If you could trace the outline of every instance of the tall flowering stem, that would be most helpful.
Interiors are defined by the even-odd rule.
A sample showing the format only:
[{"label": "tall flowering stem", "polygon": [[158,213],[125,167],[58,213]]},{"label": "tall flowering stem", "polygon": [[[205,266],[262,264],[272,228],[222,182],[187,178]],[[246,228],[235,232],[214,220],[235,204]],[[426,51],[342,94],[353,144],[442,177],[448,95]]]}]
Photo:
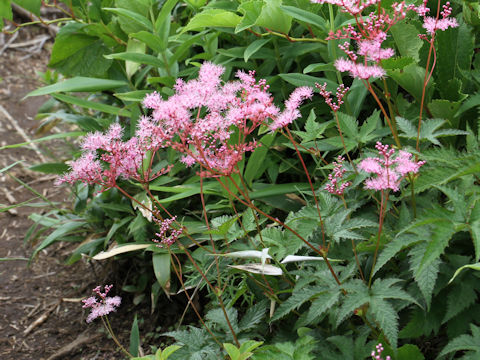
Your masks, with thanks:
[{"label": "tall flowering stem", "polygon": [[[419,150],[419,146],[421,125],[426,93],[426,89],[434,70],[436,63],[436,52],[434,44],[437,30],[441,30],[444,31],[449,28],[454,28],[459,26],[455,18],[450,18],[452,9],[448,0],[444,6],[443,4],[443,9],[440,13],[440,8],[441,0],[438,0],[437,7],[437,12],[435,17],[425,16],[430,10],[427,6],[427,0],[424,0],[422,5],[418,6],[411,5],[409,8],[417,13],[419,16],[424,18],[423,28],[425,29],[427,34],[420,34],[419,37],[429,43],[429,51],[426,66],[423,84],[419,115],[419,121],[417,131],[416,147],[417,153]],[[429,69],[432,56],[433,53],[433,63]],[[442,17],[440,20],[440,14]]]},{"label": "tall flowering stem", "polygon": [[381,198],[379,220],[379,227],[375,252],[371,271],[368,284],[369,288],[371,285],[378,253],[380,240],[383,227],[384,215],[390,189],[391,191],[399,191],[401,181],[407,176],[418,173],[419,169],[426,162],[422,161],[412,161],[412,154],[401,149],[397,155],[395,149],[381,143],[377,142],[376,146],[379,156],[374,158],[370,157],[361,161],[358,168],[368,173],[375,175],[365,181],[365,188],[372,190],[381,191]]},{"label": "tall flowering stem", "polygon": [[320,85],[316,82],[316,86],[319,91],[320,95],[324,98],[325,102],[331,109],[334,114],[336,121],[338,130],[342,143],[345,153],[351,165],[356,173],[358,173],[357,169],[352,160],[346,147],[338,116],[338,111],[340,107],[344,102],[343,99],[350,87],[345,87],[344,84],[340,84],[337,88],[336,95],[335,95],[337,100],[335,103],[331,97],[332,93],[326,90],[327,83]]}]

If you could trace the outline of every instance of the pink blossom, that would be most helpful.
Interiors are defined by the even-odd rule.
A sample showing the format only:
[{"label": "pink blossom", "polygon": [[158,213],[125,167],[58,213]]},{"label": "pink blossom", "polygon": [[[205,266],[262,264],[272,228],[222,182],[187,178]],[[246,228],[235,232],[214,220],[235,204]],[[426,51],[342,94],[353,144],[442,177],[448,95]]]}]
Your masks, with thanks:
[{"label": "pink blossom", "polygon": [[398,155],[395,157],[395,149],[389,147],[389,145],[384,145],[377,141],[376,147],[379,153],[379,157],[374,158],[370,157],[361,161],[358,168],[369,173],[375,174],[377,176],[366,179],[365,186],[367,189],[378,190],[383,190],[390,189],[394,191],[398,191],[402,179],[409,173],[418,173],[419,169],[425,162],[421,161],[416,162],[411,160],[412,154],[406,151],[400,150]]},{"label": "pink blossom", "polygon": [[333,112],[337,112],[340,108],[340,106],[344,103],[343,99],[349,89],[349,87],[345,87],[344,84],[340,84],[337,88],[336,94],[337,102],[335,103],[331,97],[331,92],[326,90],[327,83],[326,82],[322,85],[320,85],[316,83],[315,85],[319,90],[320,95],[325,99],[325,103],[331,108]]},{"label": "pink blossom", "polygon": [[170,246],[175,243],[179,236],[182,235],[182,229],[176,229],[172,227],[172,223],[176,222],[176,216],[162,221],[155,218],[153,219],[159,227],[159,232],[155,234],[159,239],[152,239],[153,242],[157,243],[158,248],[163,246],[161,244],[165,245]]},{"label": "pink blossom", "polygon": [[[378,345],[376,345],[375,351],[373,351],[371,352],[371,356],[373,360],[383,360],[382,356],[381,355],[384,350],[383,346],[380,342]],[[390,356],[386,356],[385,360],[391,360],[391,358]]]},{"label": "pink blossom", "polygon": [[336,162],[333,162],[334,168],[332,172],[328,175],[329,183],[324,187],[329,193],[341,196],[344,192],[347,187],[351,185],[351,183],[347,181],[342,183],[342,179],[346,171],[347,170],[343,167],[343,163],[345,159],[341,156],[339,156]]},{"label": "pink blossom", "polygon": [[338,69],[336,70],[343,72],[348,71],[353,78],[367,79],[372,78],[380,78],[386,75],[386,73],[384,69],[377,65],[368,65],[358,64],[353,61],[341,58],[340,58],[335,61],[334,65]]},{"label": "pink blossom", "polygon": [[273,122],[270,126],[270,130],[276,130],[280,128],[284,127],[292,123],[293,121],[301,116],[301,114],[298,108],[304,100],[312,98],[313,94],[312,88],[306,86],[297,88],[292,92],[289,98],[285,103],[285,108],[283,112],[275,118]]},{"label": "pink blossom", "polygon": [[113,297],[108,297],[107,295],[113,286],[114,285],[106,285],[102,294],[101,290],[101,286],[97,286],[93,291],[95,295],[81,301],[84,303],[83,308],[90,308],[91,311],[86,320],[87,324],[91,322],[98,317],[105,316],[110,313],[116,311],[116,308],[120,306],[121,302],[121,297],[117,296]]},{"label": "pink blossom", "polygon": [[450,18],[438,19],[431,17],[425,17],[424,19],[423,28],[425,28],[428,34],[433,35],[436,31],[438,29],[444,31],[449,28],[453,28],[458,27],[458,24],[455,18]]}]

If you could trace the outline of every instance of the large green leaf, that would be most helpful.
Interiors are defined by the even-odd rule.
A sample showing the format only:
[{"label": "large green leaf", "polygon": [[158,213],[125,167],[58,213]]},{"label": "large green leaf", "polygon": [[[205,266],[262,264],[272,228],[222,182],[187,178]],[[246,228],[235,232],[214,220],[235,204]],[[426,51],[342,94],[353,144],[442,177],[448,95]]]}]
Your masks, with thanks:
[{"label": "large green leaf", "polygon": [[282,0],[264,0],[264,5],[260,14],[256,21],[256,25],[261,26],[270,30],[276,31],[287,34],[291,27],[292,17],[282,10],[280,7],[282,3]]},{"label": "large green leaf", "polygon": [[292,6],[281,5],[280,8],[283,12],[296,19],[313,25],[328,32],[326,20],[324,18],[309,11],[304,10],[300,8]]},{"label": "large green leaf", "polygon": [[241,3],[237,10],[243,14],[240,22],[236,25],[235,34],[249,28],[255,25],[263,7],[263,0],[251,0],[249,1],[245,1]]},{"label": "large green leaf", "polygon": [[[153,31],[153,26],[151,22],[145,17],[136,12],[127,9],[121,8],[104,8],[102,9],[113,13],[119,16],[129,23],[132,23],[137,26],[133,32],[143,30]],[[130,32],[129,29],[126,31]]]},{"label": "large green leaf", "polygon": [[418,31],[416,27],[412,24],[408,24],[404,22],[400,22],[391,27],[390,31],[394,39],[397,46],[402,57],[409,57],[413,59],[418,62],[419,60],[419,51],[423,45],[423,41],[418,37]]},{"label": "large green leaf", "polygon": [[234,13],[233,12],[220,9],[207,9],[202,12],[195,15],[186,26],[182,29],[181,33],[192,30],[202,29],[206,27],[236,27],[239,22],[241,21],[241,17]]},{"label": "large green leaf", "polygon": [[126,83],[122,81],[114,80],[93,78],[83,77],[74,77],[60,82],[37,89],[27,94],[25,97],[46,95],[54,93],[65,92],[92,92],[108,90],[124,86]]},{"label": "large green leaf", "polygon": [[154,253],[152,256],[152,260],[154,272],[157,280],[160,285],[164,290],[164,291],[168,292],[169,285],[170,279],[170,273],[171,269],[170,264],[170,254],[168,253],[165,254],[161,253]]},{"label": "large green leaf", "polygon": [[96,110],[106,113],[116,115],[129,117],[130,113],[128,110],[113,106],[88,100],[78,97],[68,95],[60,94],[53,94],[52,96],[58,100],[71,104],[79,106],[87,109]]}]

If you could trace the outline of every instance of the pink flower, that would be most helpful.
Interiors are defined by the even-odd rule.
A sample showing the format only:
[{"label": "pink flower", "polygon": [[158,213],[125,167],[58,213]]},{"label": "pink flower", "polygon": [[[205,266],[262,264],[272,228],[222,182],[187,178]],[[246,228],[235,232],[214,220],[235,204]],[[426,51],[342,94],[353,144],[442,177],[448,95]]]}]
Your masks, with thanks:
[{"label": "pink flower", "polygon": [[345,87],[344,84],[340,84],[337,88],[336,95],[337,100],[336,104],[332,99],[331,96],[331,92],[326,90],[327,83],[326,82],[322,85],[320,85],[316,83],[315,85],[319,90],[320,95],[324,98],[327,105],[331,108],[333,112],[337,112],[340,108],[340,106],[344,103],[343,99],[345,95],[348,91],[350,87]]},{"label": "pink flower", "polygon": [[304,100],[312,98],[313,94],[312,88],[304,86],[296,88],[291,94],[289,98],[285,103],[285,108],[283,112],[275,118],[272,124],[270,124],[270,129],[274,131],[278,129],[286,126],[292,123],[293,121],[301,116],[301,114],[298,108]]},{"label": "pink flower", "polygon": [[365,186],[367,189],[378,190],[383,190],[390,189],[394,191],[398,191],[401,180],[409,173],[418,173],[419,169],[425,162],[423,161],[416,162],[411,160],[412,154],[401,149],[395,158],[395,149],[389,147],[389,145],[384,145],[377,141],[376,147],[379,153],[379,157],[374,158],[370,157],[361,161],[358,168],[369,173],[375,174],[377,176],[366,179]]},{"label": "pink flower", "polygon": [[337,162],[333,162],[334,168],[332,172],[328,175],[329,183],[324,187],[329,193],[341,196],[346,188],[352,184],[349,181],[341,183],[341,182],[346,170],[343,166],[344,159],[341,155],[337,158]]},{"label": "pink flower", "polygon": [[121,297],[117,296],[113,297],[106,296],[113,286],[114,285],[106,285],[102,294],[101,290],[101,286],[97,286],[93,291],[95,295],[81,301],[84,303],[83,308],[90,308],[91,311],[86,320],[87,324],[91,322],[98,317],[105,316],[110,313],[116,311],[116,308],[120,306],[121,302]]},{"label": "pink flower", "polygon": [[[157,243],[157,247],[162,247],[161,243],[162,244],[169,246],[175,243],[179,236],[183,233],[182,229],[176,229],[172,227],[172,223],[174,223],[176,219],[176,216],[172,217],[172,218],[161,221],[155,218],[154,217],[154,222],[156,222],[159,227],[159,232],[155,234],[159,239],[152,239],[153,242]],[[170,235],[167,234],[170,233]]]},{"label": "pink flower", "polygon": [[339,71],[343,72],[348,71],[353,78],[367,79],[372,78],[380,78],[386,75],[386,73],[384,69],[377,65],[368,65],[358,64],[351,60],[350,60],[340,58],[335,61],[334,65],[337,69]]},{"label": "pink flower", "polygon": [[[383,346],[380,342],[378,345],[376,345],[375,351],[373,351],[371,352],[371,356],[373,360],[383,360],[382,356],[381,355],[384,350]],[[385,360],[391,360],[391,358],[390,356],[386,356]]]}]

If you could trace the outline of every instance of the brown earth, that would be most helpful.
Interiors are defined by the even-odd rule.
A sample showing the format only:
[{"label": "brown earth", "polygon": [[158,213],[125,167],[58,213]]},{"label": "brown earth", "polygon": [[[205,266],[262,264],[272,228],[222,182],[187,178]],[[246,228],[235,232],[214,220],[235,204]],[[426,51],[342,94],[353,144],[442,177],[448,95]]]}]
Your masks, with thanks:
[{"label": "brown earth", "polygon": [[[47,208],[20,207],[7,212],[0,212],[0,360],[45,359],[123,359],[121,355],[96,321],[89,325],[85,323],[87,313],[82,309],[81,299],[90,295],[90,289],[97,284],[113,282],[108,277],[98,278],[86,262],[80,261],[69,267],[63,264],[75,244],[57,244],[44,250],[27,266],[27,261],[36,243],[24,243],[24,236],[33,223],[27,216],[33,212],[40,213],[45,212]],[[34,138],[39,121],[34,119],[38,109],[47,99],[40,97],[32,97],[22,100],[26,94],[41,85],[35,72],[46,71],[52,41],[50,37],[39,53],[32,53],[33,48],[29,46],[6,48],[0,56],[0,106],[0,146],[25,142],[27,138]],[[26,147],[0,150],[0,169],[18,160],[24,161],[8,171],[51,200],[63,203],[65,199],[65,190],[53,186],[54,177],[31,171],[27,168],[44,160],[56,161],[50,157],[51,144],[45,145],[41,144],[36,151]],[[0,181],[0,208],[31,199],[34,195],[5,173],[1,173]],[[129,331],[133,317],[128,304],[124,304],[111,320],[123,344],[128,346]],[[20,44],[49,34],[43,28],[29,27],[20,31],[13,44]],[[0,51],[12,37],[0,33]]]}]

